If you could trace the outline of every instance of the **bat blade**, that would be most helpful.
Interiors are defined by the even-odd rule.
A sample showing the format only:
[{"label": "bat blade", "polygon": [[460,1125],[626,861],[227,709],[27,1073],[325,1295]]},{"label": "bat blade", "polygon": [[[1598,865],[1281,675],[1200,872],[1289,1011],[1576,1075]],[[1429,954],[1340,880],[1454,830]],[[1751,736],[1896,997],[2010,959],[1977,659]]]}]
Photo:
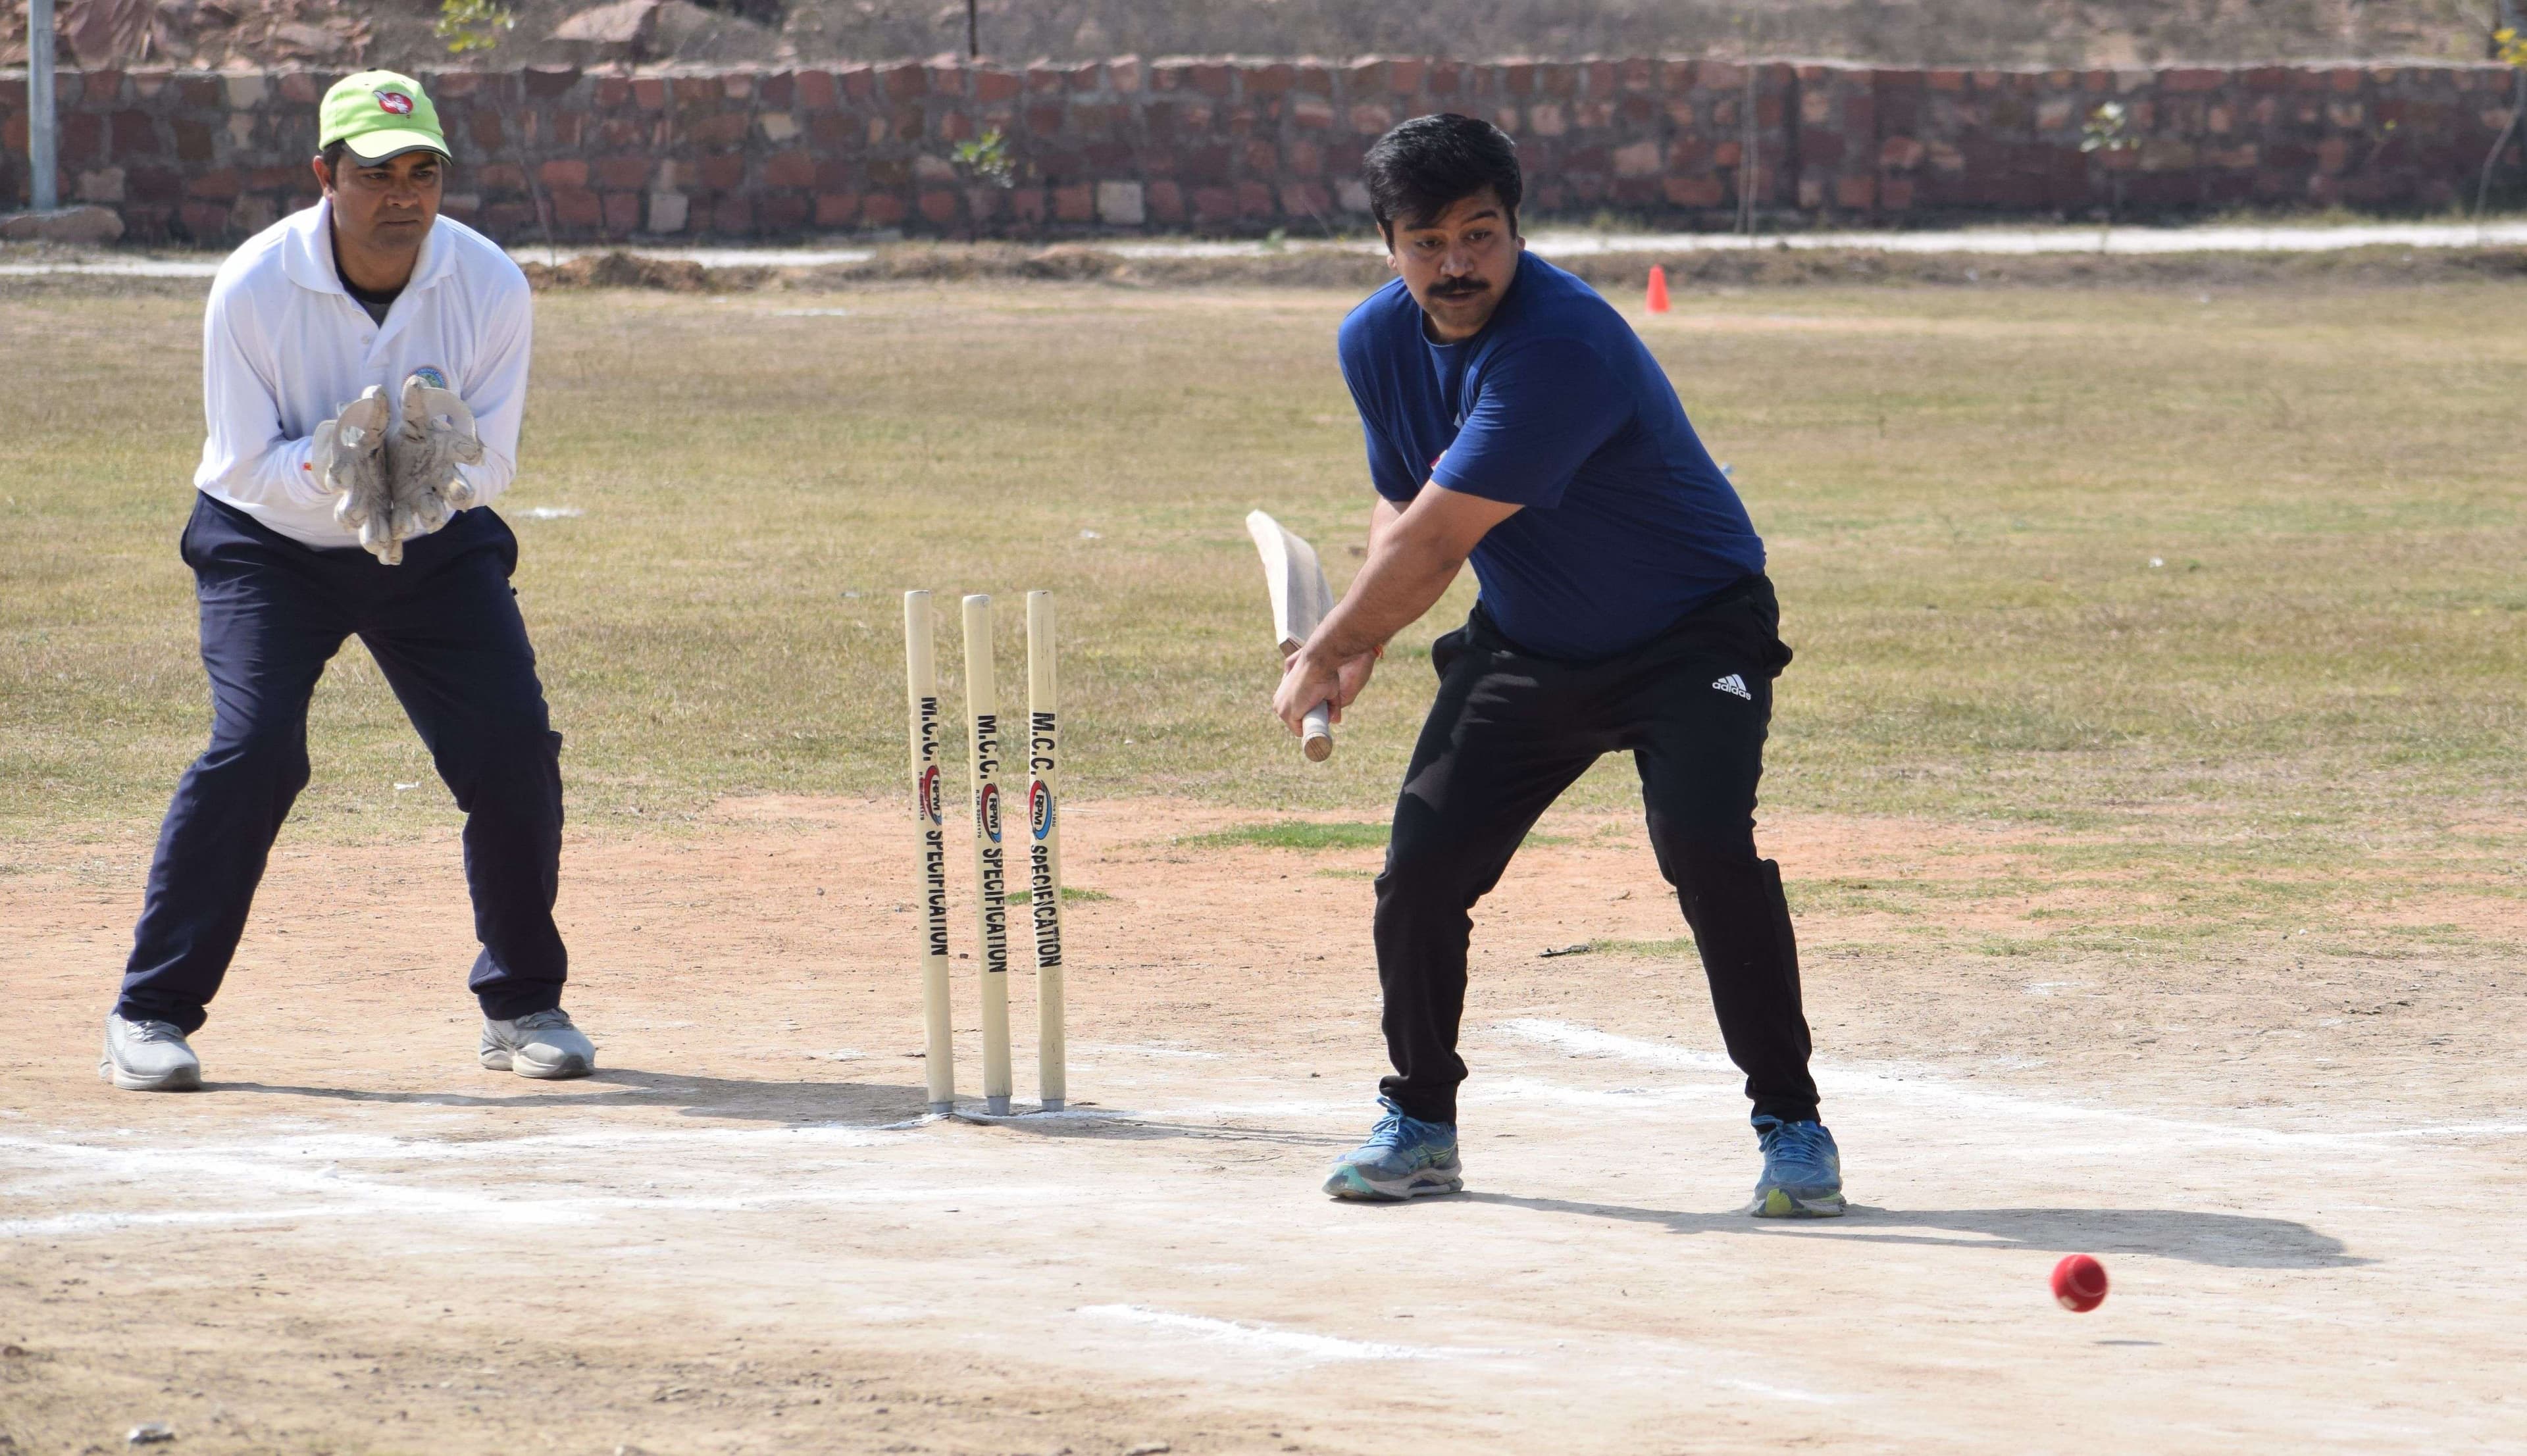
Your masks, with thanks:
[{"label": "bat blade", "polygon": [[[1246,518],[1246,525],[1263,560],[1271,607],[1274,632],[1284,655],[1298,650],[1332,609],[1333,597],[1315,551],[1307,541],[1283,527],[1265,512],[1257,509]],[[1303,750],[1310,761],[1322,762],[1332,753],[1329,704],[1318,704],[1304,716]]]}]

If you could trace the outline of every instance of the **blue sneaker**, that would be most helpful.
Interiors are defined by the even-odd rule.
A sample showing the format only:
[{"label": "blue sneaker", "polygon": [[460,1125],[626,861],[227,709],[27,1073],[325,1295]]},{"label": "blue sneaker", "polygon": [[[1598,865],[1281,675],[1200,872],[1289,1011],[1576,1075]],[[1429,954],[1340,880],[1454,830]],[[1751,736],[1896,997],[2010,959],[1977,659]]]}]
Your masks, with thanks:
[{"label": "blue sneaker", "polygon": [[1454,1125],[1426,1122],[1405,1115],[1393,1100],[1379,1099],[1388,1114],[1375,1125],[1364,1145],[1340,1159],[1322,1188],[1334,1198],[1369,1201],[1393,1201],[1460,1191],[1464,1186]]},{"label": "blue sneaker", "polygon": [[1765,1165],[1747,1213],[1764,1218],[1825,1218],[1841,1216],[1847,1207],[1841,1189],[1838,1150],[1829,1130],[1817,1121],[1785,1122],[1768,1115],[1754,1118]]}]

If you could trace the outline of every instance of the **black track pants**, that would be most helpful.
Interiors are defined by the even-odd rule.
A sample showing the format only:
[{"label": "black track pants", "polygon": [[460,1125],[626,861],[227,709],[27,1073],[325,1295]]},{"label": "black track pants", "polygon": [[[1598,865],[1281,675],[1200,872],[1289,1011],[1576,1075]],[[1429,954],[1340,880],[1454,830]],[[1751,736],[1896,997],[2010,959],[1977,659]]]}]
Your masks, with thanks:
[{"label": "black track pants", "polygon": [[1502,637],[1478,605],[1467,626],[1435,642],[1432,655],[1441,682],[1398,799],[1385,868],[1376,880],[1374,935],[1384,998],[1383,1026],[1396,1073],[1380,1088],[1414,1118],[1452,1124],[1466,1066],[1456,1052],[1466,990],[1470,908],[1498,882],[1515,851],[1544,810],[1605,752],[1634,752],[1651,838],[1663,876],[1674,885],[1704,965],[1726,1048],[1745,1078],[1755,1113],[1796,1122],[1818,1116],[1793,935],[1777,864],[1757,856],[1752,822],[1775,678],[1791,656],[1778,636],[1779,608],[1769,579],[1756,575],[1728,588],[1648,643],[1606,661],[1578,665],[1529,655]]}]

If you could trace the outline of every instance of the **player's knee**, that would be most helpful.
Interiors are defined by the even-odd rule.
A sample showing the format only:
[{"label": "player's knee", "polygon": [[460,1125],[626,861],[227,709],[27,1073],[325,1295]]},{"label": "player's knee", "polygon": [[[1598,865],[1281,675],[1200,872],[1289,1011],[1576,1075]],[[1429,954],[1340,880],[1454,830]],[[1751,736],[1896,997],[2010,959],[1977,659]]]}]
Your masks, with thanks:
[{"label": "player's knee", "polygon": [[231,720],[220,721],[201,762],[204,769],[268,780],[277,788],[289,793],[304,787],[311,776],[303,725],[293,721]]}]

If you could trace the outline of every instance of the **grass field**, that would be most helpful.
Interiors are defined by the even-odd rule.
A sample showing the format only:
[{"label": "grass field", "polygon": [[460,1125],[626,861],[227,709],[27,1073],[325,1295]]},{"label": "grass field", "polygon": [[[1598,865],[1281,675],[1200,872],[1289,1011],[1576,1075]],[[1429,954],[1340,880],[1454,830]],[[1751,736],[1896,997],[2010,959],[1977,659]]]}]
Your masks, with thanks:
[{"label": "grass field", "polygon": [[[2514,903],[2524,891],[2520,761],[2527,735],[2527,436],[2513,427],[2527,357],[2527,294],[2489,285],[2298,291],[1801,289],[1693,297],[1643,327],[1769,540],[1798,661],[1783,681],[1766,799],[1773,807],[2020,827],[2024,851],[1978,892],[2040,879],[2105,890],[2074,926],[2031,924],[2048,939],[2145,918],[2150,935],[2219,933],[2450,889]],[[1470,582],[1412,633],[1354,717],[1330,768],[1305,767],[1261,709],[1273,665],[1241,515],[1262,504],[1321,544],[1338,583],[1351,572],[1366,496],[1356,428],[1328,346],[1347,297],[1312,292],[995,285],[698,298],[620,292],[546,296],[521,483],[503,507],[525,541],[520,585],[564,733],[573,813],[586,831],[653,831],[731,794],[889,792],[902,756],[898,592],[1054,589],[1061,600],[1076,793],[1186,795],[1257,808],[1381,809],[1427,696],[1423,643],[1462,613]],[[172,551],[198,434],[192,297],[0,293],[0,330],[45,343],[0,360],[0,832],[20,838],[144,830],[205,728],[185,573]],[[292,833],[338,839],[443,829],[453,807],[356,644],[318,694],[315,778]],[[1624,803],[1629,769],[1610,762],[1583,786],[1583,804]],[[1022,651],[1012,610],[1004,617],[1004,663]],[[2409,934],[2482,934],[2430,920]]]},{"label": "grass field", "polygon": [[[0,289],[0,1452],[93,1452],[157,1420],[208,1456],[507,1452],[1387,1456],[1403,1429],[1464,1452],[2513,1450],[2523,1322],[2509,1263],[2527,1014],[2527,290],[2497,284],[1699,290],[1643,327],[1768,535],[1798,659],[1781,682],[1762,835],[1789,880],[1820,1085],[1846,1158],[1851,1216],[1789,1228],[1742,1216],[1755,1152],[1688,942],[1614,763],[1553,814],[1474,919],[1464,1194],[1398,1210],[1323,1199],[1323,1162],[1358,1138],[1381,1066],[1368,906],[1392,785],[1428,692],[1426,645],[1470,591],[1412,631],[1320,768],[1264,711],[1274,661],[1243,513],[1268,505],[1349,577],[1367,487],[1328,340],[1347,298],[1324,290],[985,283],[703,295],[546,294],[515,527],[574,810],[557,915],[573,950],[570,1007],[602,1045],[590,1080],[539,1085],[476,1066],[453,808],[356,645],[319,689],[314,782],[275,858],[202,1048],[205,1092],[159,1098],[102,1088],[91,1057],[164,799],[206,726],[178,529],[196,437],[196,296],[51,282]],[[1072,1111],[993,1123],[927,1118],[903,813],[899,591],[1059,592],[1074,756],[1064,853]],[[2044,1272],[2075,1250],[2107,1260],[2115,1293],[2091,1316],[2053,1307]],[[954,960],[960,1089],[975,1091],[977,976]],[[1019,970],[1019,1099],[1032,1090],[1034,978]],[[973,944],[959,863],[952,945]]]}]

